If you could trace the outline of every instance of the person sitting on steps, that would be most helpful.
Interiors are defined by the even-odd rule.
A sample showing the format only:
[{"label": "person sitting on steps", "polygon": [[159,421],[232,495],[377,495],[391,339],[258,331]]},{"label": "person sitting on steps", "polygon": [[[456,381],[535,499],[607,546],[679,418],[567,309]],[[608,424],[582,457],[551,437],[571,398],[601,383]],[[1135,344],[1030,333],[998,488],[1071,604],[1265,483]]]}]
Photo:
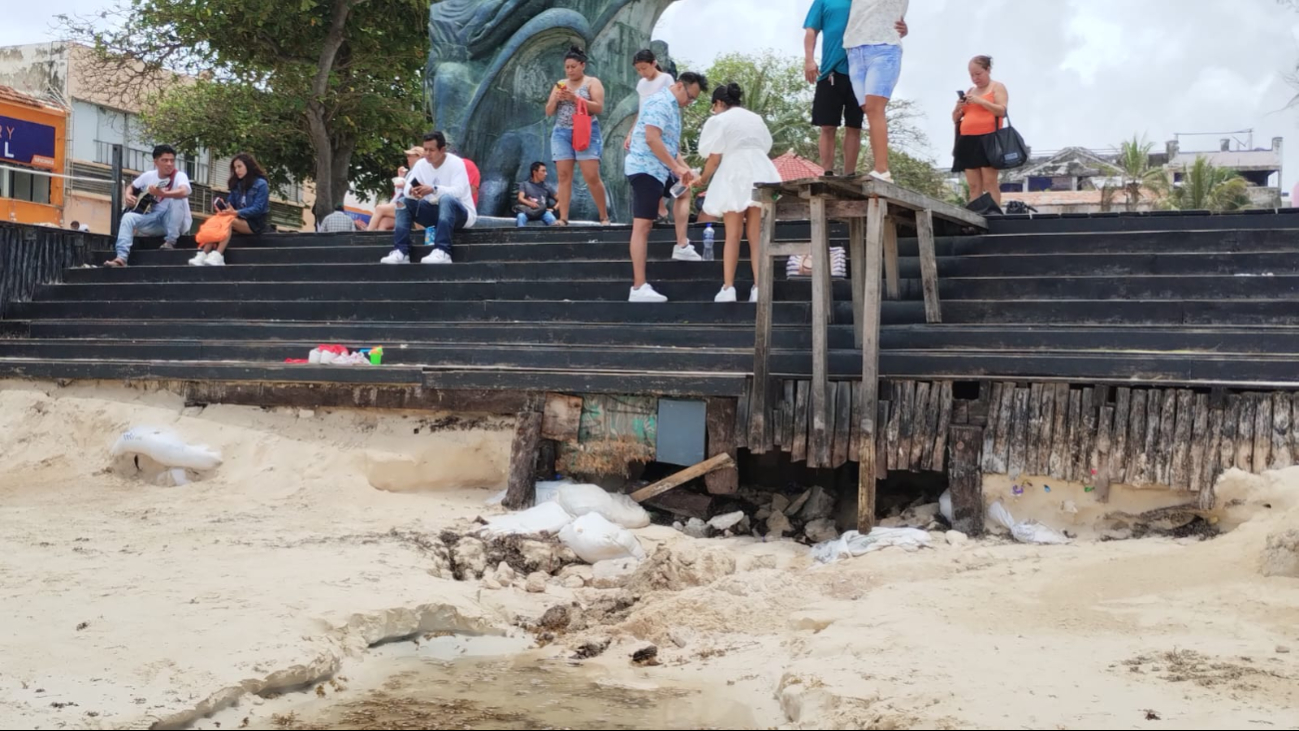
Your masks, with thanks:
[{"label": "person sitting on steps", "polygon": [[529,180],[519,183],[515,209],[517,227],[525,227],[529,221],[541,221],[547,226],[555,225],[556,221],[554,210],[557,201],[555,187],[546,181],[548,171],[544,163],[538,161],[531,164]]},{"label": "person sitting on steps", "polygon": [[470,181],[463,159],[448,152],[446,136],[439,130],[425,134],[423,145],[425,155],[408,174],[406,189],[397,209],[393,251],[379,261],[385,264],[409,263],[411,227],[416,223],[434,230],[434,250],[420,261],[427,264],[448,264],[452,262],[452,233],[472,227],[478,218]]},{"label": "person sitting on steps", "polygon": [[[402,193],[398,191],[390,202],[377,205],[369,223],[367,227],[367,231],[392,230],[395,226],[396,199]],[[394,183],[400,178],[403,191],[404,189],[404,180],[409,171],[423,155],[423,147],[415,146],[406,151],[406,165],[399,168]]]},{"label": "person sitting on steps", "polygon": [[226,200],[216,198],[213,205],[217,215],[233,217],[230,232],[222,243],[204,245],[188,263],[194,266],[221,266],[225,264],[224,253],[233,235],[259,235],[266,230],[269,211],[269,187],[264,173],[253,156],[247,153],[239,153],[231,162],[228,183],[229,193]]},{"label": "person sitting on steps", "polygon": [[163,248],[173,249],[182,232],[192,227],[192,215],[189,208],[190,182],[186,174],[176,168],[176,152],[171,146],[163,144],[155,147],[152,152],[155,169],[142,173],[124,190],[124,200],[127,208],[135,208],[145,193],[153,197],[154,203],[146,213],[131,211],[122,215],[115,249],[116,257],[104,263],[106,267],[126,267],[135,236],[164,236]]}]

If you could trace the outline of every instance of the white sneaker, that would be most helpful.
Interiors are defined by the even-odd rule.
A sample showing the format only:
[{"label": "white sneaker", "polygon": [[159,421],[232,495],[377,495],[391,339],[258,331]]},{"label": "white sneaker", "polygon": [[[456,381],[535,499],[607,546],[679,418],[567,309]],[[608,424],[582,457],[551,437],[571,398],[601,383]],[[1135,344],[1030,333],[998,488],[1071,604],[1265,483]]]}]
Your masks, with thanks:
[{"label": "white sneaker", "polygon": [[692,245],[687,244],[686,246],[674,246],[674,250],[672,256],[672,260],[687,261],[702,261],[702,257]]},{"label": "white sneaker", "polygon": [[653,287],[647,283],[638,288],[631,288],[628,302],[641,303],[661,303],[669,301],[667,297],[655,291]]},{"label": "white sneaker", "polygon": [[714,301],[717,303],[735,303],[737,300],[736,289],[733,287],[723,287],[715,297]]},{"label": "white sneaker", "polygon": [[207,255],[204,264],[207,266],[225,266],[225,261],[223,256],[219,251],[214,250]]},{"label": "white sneaker", "polygon": [[187,261],[190,266],[202,266],[206,265],[206,260],[207,254],[201,250],[194,256],[194,257]]},{"label": "white sneaker", "polygon": [[428,255],[421,259],[421,263],[428,264],[452,264],[452,259],[451,255],[444,251],[439,249],[435,249]]},{"label": "white sneaker", "polygon": [[752,287],[749,298],[749,303],[758,303],[759,299],[759,289],[756,285]]},{"label": "white sneaker", "polygon": [[386,256],[381,259],[379,263],[386,264],[402,264],[409,263],[409,258],[407,254],[403,253],[399,250],[394,249]]},{"label": "white sneaker", "polygon": [[869,175],[873,178],[890,183],[894,182],[890,172],[881,173],[877,171],[872,170]]}]

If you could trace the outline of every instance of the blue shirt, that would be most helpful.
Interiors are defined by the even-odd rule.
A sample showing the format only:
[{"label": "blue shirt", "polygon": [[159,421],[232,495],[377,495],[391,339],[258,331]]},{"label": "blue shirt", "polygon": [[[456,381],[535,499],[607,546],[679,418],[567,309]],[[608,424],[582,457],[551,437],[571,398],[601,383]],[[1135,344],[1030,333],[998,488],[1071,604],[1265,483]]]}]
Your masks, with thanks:
[{"label": "blue shirt", "polygon": [[805,28],[817,31],[822,34],[822,56],[819,79],[827,78],[832,73],[849,74],[849,67],[847,54],[844,48],[844,37],[851,11],[852,0],[814,0],[804,23]]},{"label": "blue shirt", "polygon": [[265,218],[269,211],[269,186],[264,178],[258,178],[248,187],[238,184],[229,193],[227,202],[235,209],[238,216],[248,221],[255,221]]},{"label": "blue shirt", "polygon": [[638,174],[648,174],[665,183],[671,175],[671,169],[660,161],[647,144],[645,131],[647,126],[653,126],[661,130],[663,142],[669,154],[675,159],[679,153],[682,122],[679,103],[669,86],[644,99],[632,138],[631,146],[625,161],[625,173],[628,177]]}]

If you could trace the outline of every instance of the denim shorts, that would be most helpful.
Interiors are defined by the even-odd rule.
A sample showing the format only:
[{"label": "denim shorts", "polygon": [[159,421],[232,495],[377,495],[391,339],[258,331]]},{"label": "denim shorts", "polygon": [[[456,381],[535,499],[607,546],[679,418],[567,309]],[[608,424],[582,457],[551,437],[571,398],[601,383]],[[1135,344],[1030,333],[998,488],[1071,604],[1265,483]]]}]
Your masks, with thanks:
[{"label": "denim shorts", "polygon": [[851,80],[858,103],[864,107],[867,95],[890,99],[900,77],[902,57],[902,49],[900,45],[886,44],[879,44],[855,47],[847,49]]},{"label": "denim shorts", "polygon": [[553,131],[551,141],[553,161],[564,161],[573,160],[584,161],[601,159],[603,147],[602,135],[598,119],[592,119],[591,145],[585,150],[578,152],[574,150],[572,143],[573,137],[573,128],[562,128],[556,127]]}]

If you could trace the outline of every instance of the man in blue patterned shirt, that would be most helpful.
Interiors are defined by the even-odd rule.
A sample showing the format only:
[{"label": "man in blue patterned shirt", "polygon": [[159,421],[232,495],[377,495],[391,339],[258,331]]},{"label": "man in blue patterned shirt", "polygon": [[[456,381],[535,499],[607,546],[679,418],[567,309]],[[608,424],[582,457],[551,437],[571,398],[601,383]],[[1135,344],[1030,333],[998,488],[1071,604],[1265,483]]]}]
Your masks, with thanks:
[{"label": "man in blue patterned shirt", "polygon": [[[643,102],[625,163],[625,170],[632,192],[633,225],[630,252],[633,264],[634,280],[629,302],[666,302],[668,298],[656,292],[646,281],[646,264],[650,231],[657,216],[659,201],[665,197],[671,197],[671,189],[679,181],[689,185],[695,177],[681,155],[680,142],[682,124],[681,111],[708,90],[708,82],[702,74],[687,72],[680,75],[678,81],[647,98]],[[700,260],[698,253],[686,242],[684,247],[677,245],[673,259]],[[682,195],[677,201],[685,200],[689,206],[689,196]]]}]

